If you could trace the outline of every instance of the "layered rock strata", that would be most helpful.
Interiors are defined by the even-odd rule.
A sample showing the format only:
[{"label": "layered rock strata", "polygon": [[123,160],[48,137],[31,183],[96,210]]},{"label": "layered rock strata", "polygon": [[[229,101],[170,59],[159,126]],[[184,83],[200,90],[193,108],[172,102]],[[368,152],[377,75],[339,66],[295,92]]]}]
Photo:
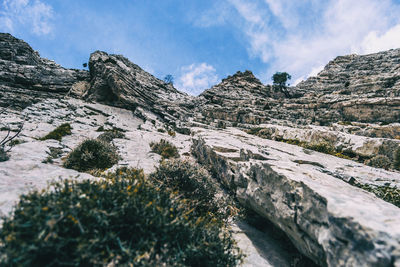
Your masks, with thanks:
[{"label": "layered rock strata", "polygon": [[38,101],[49,97],[62,96],[68,93],[72,86],[79,81],[89,80],[89,72],[82,70],[66,69],[51,61],[40,57],[38,53],[31,48],[27,43],[8,34],[0,33],[0,106],[10,106],[18,108],[22,108]]},{"label": "layered rock strata", "polygon": [[124,57],[119,55],[110,55],[104,52],[97,51],[91,54],[89,63],[90,73],[90,88],[84,96],[87,99],[133,110],[138,106],[155,113],[164,119],[169,122],[174,122],[178,119],[184,119],[188,115],[187,107],[190,107],[191,97],[175,89],[172,85],[158,79],[143,70],[138,66],[134,64]]},{"label": "layered rock strata", "polygon": [[300,251],[322,266],[400,266],[400,212],[399,208],[345,182],[346,177],[351,177],[361,183],[400,186],[400,174],[372,168],[343,159],[315,152],[309,153],[296,146],[258,138],[234,129],[216,131],[197,129],[192,149],[199,161],[208,166],[223,183],[234,192],[241,203],[249,207],[272,222],[286,233]]}]

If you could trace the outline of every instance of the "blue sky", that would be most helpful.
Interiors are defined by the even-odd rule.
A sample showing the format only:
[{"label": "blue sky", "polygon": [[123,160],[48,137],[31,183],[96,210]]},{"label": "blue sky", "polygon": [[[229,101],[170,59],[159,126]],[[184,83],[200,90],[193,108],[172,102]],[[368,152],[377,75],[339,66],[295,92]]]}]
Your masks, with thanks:
[{"label": "blue sky", "polygon": [[400,47],[400,0],[211,0],[95,0],[0,0],[0,31],[10,33],[26,41],[44,57],[54,60],[65,67],[82,68],[82,63],[87,62],[91,52],[101,50],[111,53],[122,54],[157,77],[162,78],[169,73],[175,77],[175,86],[179,89],[195,95],[217,83],[223,78],[238,71],[251,70],[263,83],[271,83],[271,75],[277,71],[286,71],[292,74],[292,84],[316,74],[335,56],[355,53],[364,54]]}]

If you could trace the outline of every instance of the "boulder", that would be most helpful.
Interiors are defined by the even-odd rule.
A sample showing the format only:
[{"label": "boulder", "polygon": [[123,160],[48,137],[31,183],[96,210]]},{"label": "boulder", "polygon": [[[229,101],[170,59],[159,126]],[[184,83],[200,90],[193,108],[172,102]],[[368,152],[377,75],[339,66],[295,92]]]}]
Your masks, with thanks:
[{"label": "boulder", "polygon": [[226,130],[214,131],[197,128],[192,130],[195,135],[193,142],[192,152],[200,162],[208,166],[212,171],[236,196],[241,203],[252,209],[284,231],[300,251],[321,266],[400,266],[400,209],[368,192],[362,190],[349,184],[351,180],[364,184],[383,186],[387,184],[400,189],[400,173],[376,169],[355,162],[316,152],[305,151],[297,146],[251,136],[232,128]]}]

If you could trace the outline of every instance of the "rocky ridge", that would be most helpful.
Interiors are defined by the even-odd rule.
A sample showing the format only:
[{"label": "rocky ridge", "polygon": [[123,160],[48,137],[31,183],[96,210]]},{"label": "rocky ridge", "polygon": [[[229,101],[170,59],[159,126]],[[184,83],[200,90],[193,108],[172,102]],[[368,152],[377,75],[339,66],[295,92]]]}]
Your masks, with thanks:
[{"label": "rocky ridge", "polygon": [[[400,174],[397,170],[368,167],[362,163],[317,152],[281,141],[294,140],[309,143],[329,143],[341,151],[350,150],[361,157],[369,158],[384,155],[394,162],[399,147],[398,90],[399,49],[366,56],[351,55],[334,59],[319,75],[289,89],[293,97],[287,97],[274,87],[264,85],[249,71],[239,72],[196,97],[186,95],[148,73],[122,56],[96,51],[90,56],[89,71],[69,70],[40,57],[29,45],[7,34],[1,34],[0,104],[14,103],[0,115],[1,124],[17,128],[20,122],[26,121],[20,138],[23,142],[13,147],[8,161],[0,162],[1,194],[0,210],[6,215],[21,194],[33,187],[43,188],[48,180],[73,176],[90,177],[89,174],[67,170],[62,167],[62,158],[84,139],[97,137],[99,127],[124,129],[126,137],[113,140],[122,158],[112,169],[122,166],[141,167],[148,174],[159,164],[160,156],[151,151],[149,143],[163,138],[176,145],[182,158],[200,162],[211,170],[216,180],[223,184],[243,205],[253,210],[284,232],[299,251],[321,266],[400,266],[399,208],[378,198],[373,194],[359,188],[363,186],[400,188]],[[290,266],[287,258],[291,255],[269,234],[238,224],[235,231],[242,248],[250,255],[245,262],[245,266]],[[59,140],[38,141],[40,137],[66,121],[72,125],[72,135]],[[261,137],[245,133],[256,126],[262,130]],[[50,163],[45,161],[54,149],[61,151]],[[173,136],[159,129],[174,129],[178,132]],[[353,122],[347,122],[350,116],[345,114],[353,114]],[[375,110],[380,117],[369,115]],[[0,137],[7,133],[2,129]]]},{"label": "rocky ridge", "polygon": [[0,33],[0,89],[1,93],[0,102],[0,106],[4,107],[10,105],[16,107],[23,108],[42,99],[50,97],[66,95],[75,83],[89,79],[89,72],[81,70],[66,69],[52,61],[40,57],[39,53],[35,51],[25,42],[16,38],[9,34]]}]

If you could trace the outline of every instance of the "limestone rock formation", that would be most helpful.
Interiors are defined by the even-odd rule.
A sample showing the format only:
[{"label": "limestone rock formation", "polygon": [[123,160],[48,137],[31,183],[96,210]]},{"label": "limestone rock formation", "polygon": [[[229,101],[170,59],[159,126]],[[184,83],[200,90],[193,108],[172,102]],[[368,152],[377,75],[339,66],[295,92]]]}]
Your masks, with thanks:
[{"label": "limestone rock formation", "polygon": [[275,87],[264,85],[248,71],[243,73],[239,72],[232,76],[225,79],[219,84],[204,92],[200,97],[206,99],[200,109],[201,116],[199,119],[205,121],[222,120],[228,122],[257,124],[267,122],[273,119],[287,120],[297,124],[308,124],[327,125],[339,121],[354,121],[370,123],[383,122],[388,123],[399,122],[400,114],[400,49],[397,49],[368,55],[357,55],[341,56],[332,61],[315,77],[311,77],[294,87],[288,88],[291,97],[287,97]]},{"label": "limestone rock formation", "polygon": [[265,86],[249,71],[244,72],[238,72],[232,76],[223,79],[221,83],[216,85],[202,93],[199,97],[202,104],[199,108],[199,114],[202,114],[196,119],[208,122],[212,122],[215,120],[220,120],[238,123],[246,123],[255,124],[262,123],[268,120],[268,118],[265,114],[265,109],[269,109],[269,101],[266,99],[271,95],[270,86]]},{"label": "limestone rock formation", "polygon": [[119,55],[110,55],[104,52],[97,51],[91,54],[89,63],[90,75],[90,88],[86,95],[88,99],[130,109],[134,111],[138,106],[155,113],[168,121],[172,122],[177,119],[183,119],[187,112],[184,107],[185,103],[189,103],[192,98],[187,95],[182,93],[175,89],[172,85],[158,79],[143,70],[138,66],[134,64],[124,57]]},{"label": "limestone rock formation", "polygon": [[302,117],[309,116],[313,116],[314,120],[324,124],[340,120],[348,121],[369,122],[399,122],[400,114],[400,49],[396,49],[368,55],[356,55],[340,56],[330,62],[316,77],[312,77],[298,84],[294,90],[298,94],[302,94],[303,96],[293,101],[287,101],[286,105],[288,109],[293,109],[293,112],[301,112]]},{"label": "limestone rock formation", "polygon": [[[123,56],[97,51],[90,56],[89,71],[65,69],[51,61],[41,58],[28,44],[7,34],[0,34],[0,106],[13,106],[0,112],[0,123],[14,130],[24,120],[24,127],[17,143],[9,153],[10,159],[0,163],[0,213],[7,214],[20,195],[32,188],[44,188],[48,180],[71,177],[92,178],[89,174],[68,170],[62,167],[63,157],[85,139],[98,137],[102,130],[121,129],[126,138],[116,138],[113,142],[122,158],[111,169],[128,166],[143,169],[148,174],[159,164],[161,157],[150,150],[150,142],[165,139],[174,144],[183,158],[201,163],[209,168],[218,182],[243,205],[249,208],[284,232],[298,250],[320,266],[400,266],[400,208],[383,200],[398,193],[400,186],[400,169],[400,49],[363,56],[352,55],[336,58],[317,76],[288,89],[290,98],[275,87],[263,84],[249,71],[239,72],[223,80],[197,97],[188,96],[146,72]],[[249,254],[243,266],[290,266],[291,253],[266,231],[256,230],[239,221],[233,228],[239,244]],[[340,158],[296,145],[303,142],[316,145],[327,143],[339,151],[353,153],[358,161]],[[73,134],[63,137],[61,141],[51,140],[39,141],[41,137],[63,123],[71,123]],[[392,165],[385,170],[381,166],[371,167],[362,163],[375,157],[385,157]],[[393,190],[380,198],[369,192],[372,188]],[[0,140],[7,132],[1,127]]]},{"label": "limestone rock formation", "polygon": [[70,90],[72,85],[77,82],[86,80],[90,77],[87,71],[81,70],[66,69],[51,61],[40,57],[38,53],[31,48],[27,43],[8,34],[0,32],[0,106],[12,106],[21,108],[45,98],[65,95]]},{"label": "limestone rock formation", "polygon": [[400,264],[400,213],[398,208],[377,198],[373,195],[344,182],[351,177],[361,183],[400,186],[400,174],[381,171],[346,160],[315,152],[310,154],[295,146],[249,136],[238,130],[230,129],[219,131],[197,129],[193,146],[193,154],[204,164],[208,165],[224,184],[235,192],[241,202],[264,216],[285,231],[298,249],[322,266],[396,266]]}]

